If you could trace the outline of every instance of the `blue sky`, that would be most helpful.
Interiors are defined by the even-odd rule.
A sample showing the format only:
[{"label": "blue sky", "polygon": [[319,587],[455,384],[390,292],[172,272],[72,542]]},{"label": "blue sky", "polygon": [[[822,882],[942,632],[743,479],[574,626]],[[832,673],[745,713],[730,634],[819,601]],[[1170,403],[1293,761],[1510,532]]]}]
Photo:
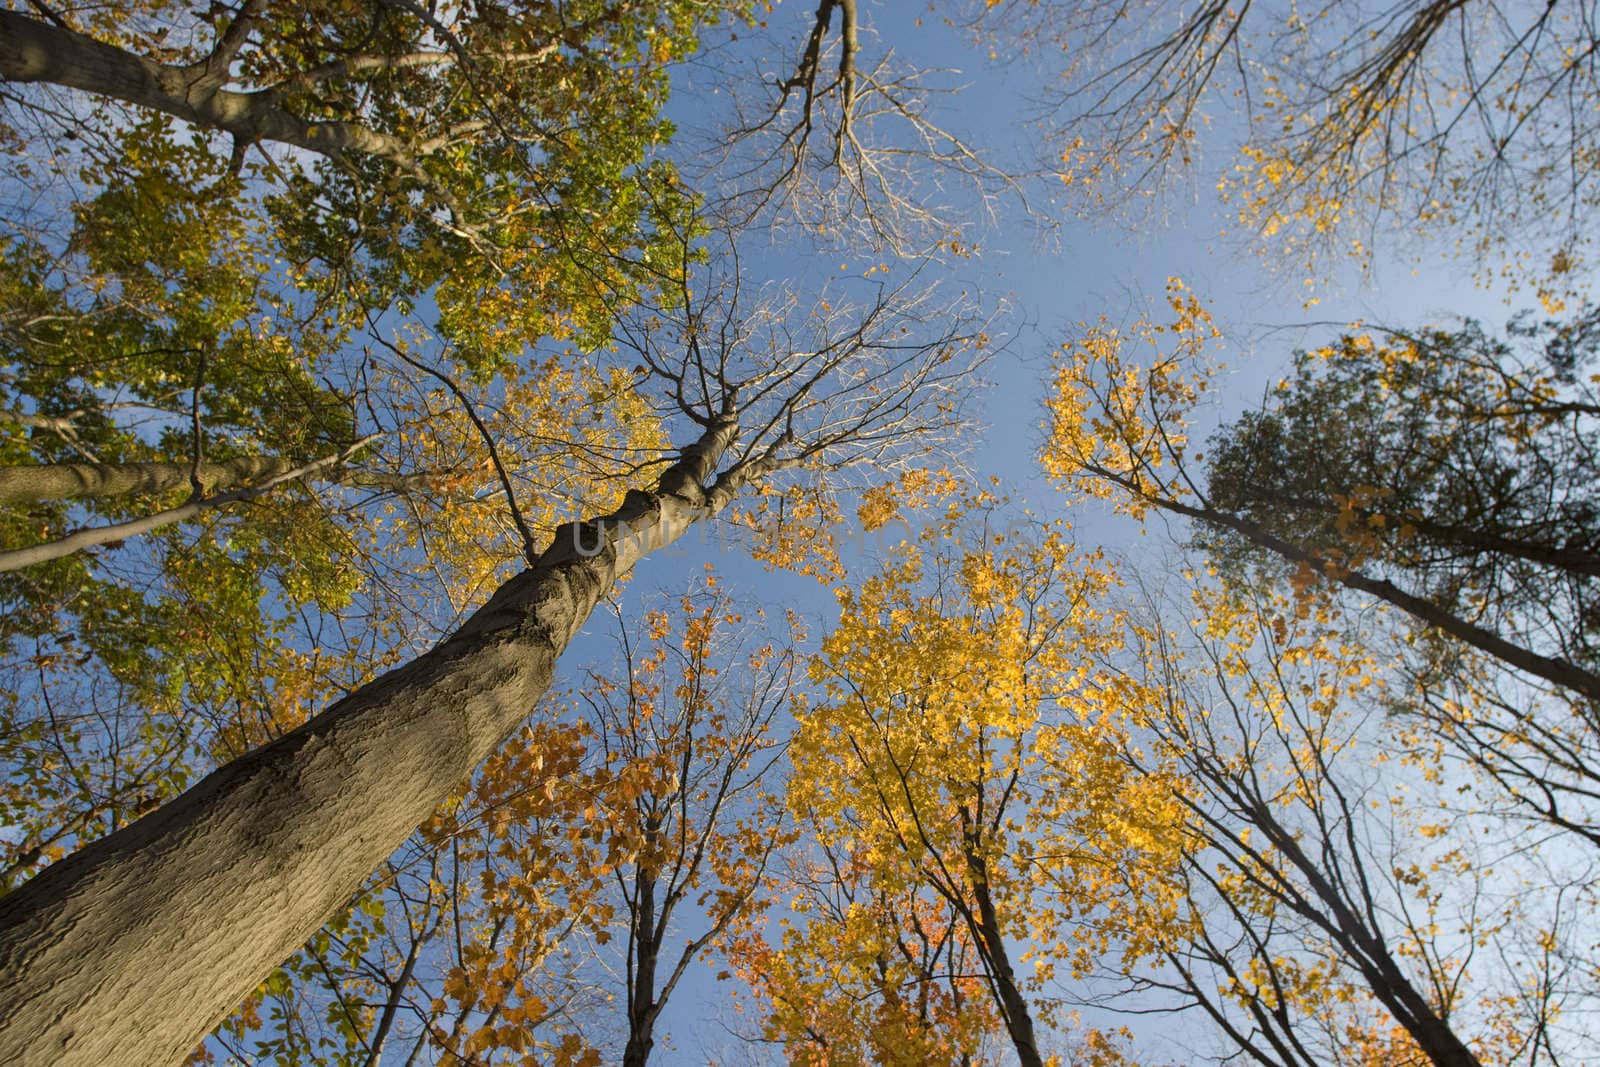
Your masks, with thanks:
[{"label": "blue sky", "polygon": [[[1181,277],[1209,307],[1228,338],[1225,372],[1202,415],[1201,434],[1256,404],[1296,347],[1321,343],[1357,319],[1411,327],[1471,314],[1497,327],[1527,299],[1475,283],[1473,265],[1397,230],[1375,242],[1375,258],[1366,271],[1350,260],[1324,257],[1313,289],[1296,263],[1271,264],[1249,250],[1214,193],[1217,174],[1232,163],[1224,149],[1206,155],[1190,179],[1145,212],[1078,215],[1059,182],[1046,173],[1022,177],[1029,211],[1017,197],[1000,195],[983,211],[971,186],[945,172],[925,174],[924,194],[947,205],[966,253],[925,261],[856,243],[820,241],[793,224],[769,229],[770,219],[741,233],[742,264],[752,286],[782,283],[809,299],[878,267],[891,282],[915,270],[950,294],[969,293],[996,310],[997,354],[986,367],[959,459],[976,477],[994,477],[1019,508],[1072,520],[1080,542],[1101,547],[1143,574],[1169,571],[1176,544],[1157,523],[1146,538],[1097,507],[1071,506],[1041,476],[1034,458],[1043,438],[1041,399],[1052,353],[1083,322],[1129,323],[1144,312],[1159,314],[1168,277]],[[935,16],[933,4],[862,0],[864,68],[890,54],[942,92],[931,97],[932,118],[1009,174],[1025,175],[1039,167],[1042,115],[1037,106],[1055,58],[1045,49],[1028,54],[991,54],[966,31]],[[813,641],[832,625],[838,608],[832,590],[815,579],[768,569],[747,556],[737,532],[724,525],[696,529],[684,542],[645,560],[619,595],[628,608],[681,591],[712,565],[738,600],[777,618],[790,608],[806,621]],[[686,137],[676,151],[687,170],[727,118],[730,76],[771,78],[791,69],[817,7],[814,0],[776,2],[761,32],[714,30],[706,53],[679,69],[670,113]],[[733,1063],[749,1056],[725,1028],[733,1021],[726,990],[711,979],[708,965],[679,987],[660,1031],[676,1050],[660,1058],[672,1063],[728,1049]],[[556,691],[614,656],[614,623],[602,610],[570,648]],[[895,524],[869,536],[849,527],[839,535],[847,564],[857,578],[909,528]],[[1182,1058],[1173,1030],[1134,1023]],[[1223,142],[1231,118],[1219,112],[1213,130]]]},{"label": "blue sky", "polygon": [[[1304,284],[1305,271],[1264,262],[1228,231],[1232,219],[1213,194],[1217,168],[1232,162],[1220,151],[1197,171],[1191,185],[1166,197],[1161,208],[1137,217],[1074,218],[1048,178],[1031,185],[1032,218],[1007,200],[1000,215],[962,229],[977,255],[941,264],[942,282],[1006,303],[1004,346],[988,368],[965,461],[978,476],[997,476],[1013,500],[1041,515],[1068,514],[1081,542],[1100,544],[1138,568],[1169,567],[1176,546],[1156,527],[1145,539],[1098,508],[1064,508],[1064,498],[1042,479],[1034,459],[1043,437],[1040,398],[1052,351],[1085,321],[1130,322],[1143,312],[1159,313],[1168,276],[1179,276],[1207,303],[1227,338],[1221,384],[1200,416],[1216,425],[1261,402],[1264,389],[1280,375],[1295,348],[1323,343],[1356,319],[1410,327],[1468,314],[1498,327],[1520,303],[1474,282],[1472,264],[1404,237],[1379,242],[1366,270],[1349,260],[1325,259],[1313,291]],[[1040,89],[1036,64],[986,57],[967,33],[919,16],[921,5],[864,4],[864,61],[888,48],[917,67],[951,69],[941,80],[960,90],[938,99],[940,124],[998,150],[1002,166],[1026,170],[1037,131],[1017,119]],[[836,601],[818,582],[754,565],[724,533],[708,532],[639,567],[626,598],[674,589],[712,563],[733,589],[758,603],[797,609],[818,635],[836,618]],[[744,267],[760,280],[781,280],[804,290],[887,261],[893,270],[910,269],[881,252],[833,248],[800,255],[792,232],[743,235]],[[737,1019],[707,969],[680,987],[662,1024],[677,1051],[667,1062],[723,1052],[742,1059],[726,1028]],[[781,3],[770,17],[771,31],[728,46],[727,53],[775,70],[792,61],[816,8],[811,3]],[[705,95],[708,77],[691,67],[678,86],[671,111],[686,132],[715,122],[721,100]],[[1182,1025],[1134,1020],[1130,1024],[1180,1060],[1186,1053]],[[860,568],[888,547],[888,537],[850,539],[846,563]],[[568,663],[603,653],[591,637],[574,646]],[[776,50],[772,42],[788,40],[791,51]]]},{"label": "blue sky", "polygon": [[[1047,517],[1066,513],[1080,538],[1153,573],[1169,565],[1175,547],[1158,526],[1145,538],[1096,507],[1073,507],[1041,477],[1034,457],[1043,439],[1041,399],[1051,354],[1083,322],[1128,323],[1144,312],[1159,313],[1167,278],[1179,276],[1205,301],[1228,338],[1222,382],[1204,413],[1215,425],[1256,404],[1296,347],[1320,343],[1355,319],[1410,326],[1466,314],[1498,326],[1521,304],[1474,282],[1472,264],[1399,235],[1376,245],[1376,257],[1366,272],[1349,260],[1325,260],[1312,293],[1293,264],[1273,266],[1247,250],[1214,196],[1215,169],[1230,162],[1220,151],[1199,168],[1192,181],[1143,214],[1079,218],[1051,177],[1038,176],[1028,184],[1031,215],[1014,198],[1000,197],[994,216],[986,216],[957,181],[944,187],[957,214],[968,208],[961,236],[974,255],[948,258],[925,270],[950,292],[969,291],[1006,310],[998,318],[999,353],[986,367],[961,461],[977,476],[995,476],[1016,504]],[[935,99],[939,123],[993,154],[996,166],[1021,172],[1035,165],[1030,108],[1050,57],[991,57],[965,32],[926,15],[925,4],[864,2],[864,60],[891,51],[951,91]],[[711,565],[738,599],[769,610],[794,609],[816,638],[834,622],[838,607],[830,589],[812,578],[770,570],[745,555],[736,530],[699,528],[682,543],[643,561],[620,596],[628,606],[681,590]],[[813,0],[785,0],[769,15],[770,29],[715,46],[716,69],[691,64],[681,69],[670,113],[686,134],[707,134],[724,114],[725,93],[709,93],[727,65],[744,61],[771,72],[791,64],[816,8]],[[755,282],[780,282],[808,294],[887,262],[892,280],[918,265],[863,246],[806,247],[791,229],[742,233],[743,267]],[[672,1048],[659,1062],[697,1061],[720,1051],[737,1064],[750,1054],[726,1029],[735,1023],[726,989],[710,978],[716,966],[703,966],[680,986],[659,1029]],[[568,651],[556,690],[614,655],[614,623],[602,610]],[[893,524],[872,536],[844,530],[845,562],[859,575],[907,529]],[[1134,1024],[1149,1036],[1175,1044],[1170,1023]]]}]

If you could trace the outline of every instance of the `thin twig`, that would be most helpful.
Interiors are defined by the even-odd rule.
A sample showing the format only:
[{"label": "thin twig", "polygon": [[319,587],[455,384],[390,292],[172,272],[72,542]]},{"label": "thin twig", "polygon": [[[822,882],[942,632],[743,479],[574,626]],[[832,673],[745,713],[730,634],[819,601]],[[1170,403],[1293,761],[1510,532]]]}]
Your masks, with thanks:
[{"label": "thin twig", "polygon": [[404,362],[440,381],[462,404],[468,416],[482,437],[502,486],[513,521],[519,532],[523,545],[523,554],[529,565],[537,563],[541,553],[538,543],[519,506],[507,471],[501,459],[494,437],[478,414],[470,399],[450,375],[409,357],[395,345],[381,337],[377,337],[378,342]]}]

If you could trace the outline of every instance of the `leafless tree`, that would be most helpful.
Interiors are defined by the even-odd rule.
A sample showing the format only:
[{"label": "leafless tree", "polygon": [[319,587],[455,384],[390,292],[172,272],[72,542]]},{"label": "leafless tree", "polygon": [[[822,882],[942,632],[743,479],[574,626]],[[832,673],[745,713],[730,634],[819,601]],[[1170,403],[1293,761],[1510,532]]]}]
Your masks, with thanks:
[{"label": "leafless tree", "polygon": [[982,145],[940,116],[940,104],[959,92],[958,71],[929,67],[899,53],[869,23],[856,0],[821,0],[801,29],[800,41],[776,44],[782,59],[759,58],[751,71],[732,58],[718,84],[732,111],[722,127],[700,132],[707,150],[688,164],[717,195],[732,226],[745,227],[758,222],[826,237],[850,247],[910,256],[932,253],[970,254],[974,238],[963,230],[997,215],[1004,200],[1028,210],[1030,177],[1004,158],[1000,144]]}]

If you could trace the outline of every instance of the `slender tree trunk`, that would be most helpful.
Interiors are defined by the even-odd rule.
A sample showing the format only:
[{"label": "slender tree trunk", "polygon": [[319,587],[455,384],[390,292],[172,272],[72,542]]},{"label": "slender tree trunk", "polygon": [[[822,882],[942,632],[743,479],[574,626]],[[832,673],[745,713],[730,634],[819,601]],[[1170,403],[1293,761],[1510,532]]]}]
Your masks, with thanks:
[{"label": "slender tree trunk", "polygon": [[389,986],[389,993],[378,1021],[369,1037],[369,1053],[363,1067],[380,1067],[383,1050],[390,1032],[404,993],[413,972],[424,942],[421,938],[414,938],[400,974]]},{"label": "slender tree trunk", "polygon": [[[1352,509],[1363,522],[1378,518],[1395,530],[1406,523],[1439,544],[1468,551],[1509,556],[1587,576],[1600,576],[1600,554],[1584,546],[1574,547],[1510,536],[1415,514],[1395,513],[1380,507]],[[1341,509],[1330,502],[1313,498],[1293,497],[1282,501],[1296,509],[1337,516]]]},{"label": "slender tree trunk", "polygon": [[54,865],[0,901],[0,979],[6,1017],[0,1032],[0,1063],[57,1067],[176,1064],[269,973],[345,905],[367,876],[527,717],[549,684],[558,657],[617,578],[648,553],[670,543],[730,500],[743,480],[727,473],[707,488],[718,461],[738,431],[732,419],[716,423],[669,469],[653,492],[632,491],[619,509],[595,522],[568,525],[535,564],[503,585],[457,632],[427,653],[351,694],[289,734],[221,768],[164,807]]},{"label": "slender tree trunk", "polygon": [[1328,572],[1328,560],[1300,546],[1277,537],[1260,526],[1231,513],[1205,507],[1199,507],[1166,498],[1144,497],[1145,502],[1161,509],[1235,531],[1254,544],[1292,562],[1304,564],[1344,586],[1372,595],[1409,613],[1418,620],[1508,664],[1564,688],[1570,689],[1593,701],[1600,702],[1600,676],[1565,659],[1545,656],[1508,640],[1386,580],[1372,578],[1357,570],[1340,568]]},{"label": "slender tree trunk", "polygon": [[[299,461],[277,456],[248,456],[212,463],[201,463],[197,472],[190,462],[139,462],[123,464],[76,463],[0,466],[0,505],[22,505],[55,500],[156,495],[192,488],[197,479],[203,493],[224,492],[246,484],[299,476]],[[405,492],[435,484],[441,479],[459,472],[449,468],[401,473],[346,467],[331,470],[319,468],[309,471],[317,481],[378,490]]]},{"label": "slender tree trunk", "polygon": [[178,462],[141,462],[121,464],[85,463],[65,463],[0,467],[0,504],[15,505],[76,498],[97,498],[169,493],[193,487],[197,481],[202,492],[209,494],[276,477],[298,466],[297,461],[275,456],[244,456],[224,461],[195,464]]},{"label": "slender tree trunk", "polygon": [[982,857],[969,851],[966,856],[972,891],[978,907],[978,927],[976,931],[982,952],[989,965],[990,975],[1007,1029],[1021,1067],[1044,1067],[1028,1005],[1020,990],[1005,945],[996,908],[989,887],[985,863]]},{"label": "slender tree trunk", "polygon": [[659,1010],[655,995],[656,972],[661,942],[655,912],[655,880],[641,875],[635,881],[636,901],[632,922],[634,933],[634,955],[633,978],[628,1000],[629,1034],[624,1051],[623,1067],[645,1067],[653,1049],[653,1026]]},{"label": "slender tree trunk", "polygon": [[214,497],[194,498],[176,507],[122,522],[80,529],[55,540],[8,551],[0,551],[0,571],[10,571],[65,557],[90,548],[132,538],[199,515],[203,511],[256,498],[265,494],[285,482],[314,475],[347,459],[357,450],[374,440],[378,435],[370,435],[344,451],[278,473],[256,485],[223,493]]},{"label": "slender tree trunk", "polygon": [[1257,803],[1251,819],[1306,879],[1317,899],[1327,912],[1327,917],[1307,916],[1322,923],[1337,940],[1343,942],[1346,955],[1356,964],[1374,995],[1413,1038],[1435,1067],[1481,1067],[1481,1062],[1405,974],[1388,945],[1360,911],[1362,902],[1341,891],[1303,848],[1301,842],[1273,817],[1264,803]]}]

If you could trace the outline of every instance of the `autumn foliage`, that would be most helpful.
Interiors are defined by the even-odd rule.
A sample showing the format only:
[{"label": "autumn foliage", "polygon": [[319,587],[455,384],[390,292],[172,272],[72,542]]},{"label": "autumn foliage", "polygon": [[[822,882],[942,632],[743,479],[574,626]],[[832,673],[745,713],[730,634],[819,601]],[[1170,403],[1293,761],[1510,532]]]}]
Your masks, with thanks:
[{"label": "autumn foliage", "polygon": [[[1297,1067],[1555,1067],[1592,1055],[1600,936],[1600,310],[1586,300],[1596,190],[1600,41],[1591,4],[1437,0],[1309,8],[1216,0],[1004,0],[923,6],[702,1],[31,2],[0,7],[0,1061],[59,1065],[590,1067],[671,1062],[1067,1067],[1240,1063]],[[1210,270],[1265,266],[1271,311],[1212,305],[1218,277],[1166,278],[1163,296],[1042,313],[1001,296],[1022,229],[1049,229],[1107,285],[1124,262],[1087,222],[1203,217]],[[1440,251],[1527,308],[1498,330],[1486,288],[1473,316],[1305,325],[1299,346],[1248,329]],[[1012,442],[1004,456],[981,439],[984,412]]]}]

